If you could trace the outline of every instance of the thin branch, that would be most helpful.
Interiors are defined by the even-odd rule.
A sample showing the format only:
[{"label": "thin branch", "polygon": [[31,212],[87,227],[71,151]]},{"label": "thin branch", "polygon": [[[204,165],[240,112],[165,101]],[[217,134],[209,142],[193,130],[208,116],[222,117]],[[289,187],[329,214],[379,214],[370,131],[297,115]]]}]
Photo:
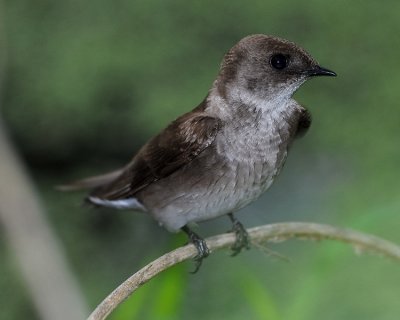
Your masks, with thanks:
[{"label": "thin branch", "polygon": [[0,226],[11,249],[24,282],[40,318],[46,320],[58,319],[62,320],[83,319],[87,314],[88,309],[78,283],[70,268],[61,244],[48,221],[28,173],[7,134],[6,128],[1,116],[3,98],[2,98],[7,58],[7,49],[5,23],[6,14],[4,1],[0,0],[0,135],[0,152],[1,156],[0,167]]},{"label": "thin branch", "polygon": [[[351,244],[355,248],[360,252],[367,251],[395,259],[400,261],[400,247],[392,243],[372,235],[322,224],[290,222],[266,225],[253,228],[247,230],[250,238],[253,243],[258,244],[268,242],[280,242],[292,238],[319,240],[329,239]],[[196,249],[191,243],[172,251],[158,258],[131,276],[119,286],[108,296],[101,302],[89,317],[88,320],[103,320],[121,303],[141,286],[163,271],[181,262],[195,257],[197,253]],[[207,238],[206,240],[209,250],[214,251],[231,247],[235,241],[235,237],[233,233],[229,233]]]},{"label": "thin branch", "polygon": [[78,283],[71,270],[60,242],[50,225],[37,194],[27,172],[7,137],[2,120],[0,115],[0,151],[1,155],[0,170],[0,225],[16,261],[27,289],[41,319],[47,320],[60,319],[70,320],[75,319],[82,319],[88,315],[86,304]]}]

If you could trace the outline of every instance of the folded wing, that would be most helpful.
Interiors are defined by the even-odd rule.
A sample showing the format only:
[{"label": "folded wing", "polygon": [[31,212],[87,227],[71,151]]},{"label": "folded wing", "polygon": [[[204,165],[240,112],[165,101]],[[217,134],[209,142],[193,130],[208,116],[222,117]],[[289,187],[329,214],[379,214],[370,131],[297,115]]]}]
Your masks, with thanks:
[{"label": "folded wing", "polygon": [[189,113],[184,115],[173,122],[163,131],[158,135],[149,141],[138,153],[133,160],[117,178],[110,183],[96,189],[91,193],[88,199],[93,202],[91,199],[97,199],[97,201],[114,201],[134,198],[136,193],[153,183],[168,176],[186,165],[194,159],[214,142],[216,136],[222,125],[220,120],[200,112],[198,113]]}]

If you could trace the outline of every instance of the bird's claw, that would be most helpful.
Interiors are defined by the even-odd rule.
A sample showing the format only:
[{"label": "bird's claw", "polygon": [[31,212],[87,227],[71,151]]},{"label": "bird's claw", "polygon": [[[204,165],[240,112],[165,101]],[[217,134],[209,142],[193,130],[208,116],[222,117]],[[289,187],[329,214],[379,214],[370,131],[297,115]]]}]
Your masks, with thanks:
[{"label": "bird's claw", "polygon": [[190,241],[196,248],[198,252],[198,253],[194,259],[195,263],[195,270],[191,272],[193,274],[198,272],[202,263],[203,259],[207,257],[210,253],[210,251],[204,239],[203,239],[190,229],[186,226],[181,229],[188,235]]},{"label": "bird's claw", "polygon": [[191,239],[191,241],[196,248],[198,252],[197,256],[194,259],[195,263],[196,262],[195,266],[195,270],[191,271],[192,274],[196,274],[199,269],[202,263],[203,259],[207,257],[208,256],[210,252],[208,247],[205,241],[199,237],[195,239]]},{"label": "bird's claw", "polygon": [[233,244],[231,248],[232,252],[231,256],[235,256],[240,253],[242,249],[250,250],[250,243],[249,236],[247,231],[244,227],[241,222],[234,218],[232,214],[228,216],[231,218],[232,224],[232,229],[231,231],[235,233],[236,239],[234,244]]}]

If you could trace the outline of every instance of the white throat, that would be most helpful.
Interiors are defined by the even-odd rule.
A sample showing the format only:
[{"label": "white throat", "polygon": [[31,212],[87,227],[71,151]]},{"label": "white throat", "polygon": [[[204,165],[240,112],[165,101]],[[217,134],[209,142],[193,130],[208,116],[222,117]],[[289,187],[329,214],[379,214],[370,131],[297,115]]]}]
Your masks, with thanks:
[{"label": "white throat", "polygon": [[210,90],[209,99],[214,102],[209,105],[208,111],[213,114],[214,114],[223,119],[226,119],[231,117],[236,105],[244,105],[259,111],[263,114],[276,115],[282,112],[288,111],[298,104],[291,98],[304,81],[299,81],[290,85],[286,85],[275,89],[273,93],[266,92],[264,96],[253,92],[239,86],[230,86],[226,91],[226,98],[221,97],[215,86]]}]

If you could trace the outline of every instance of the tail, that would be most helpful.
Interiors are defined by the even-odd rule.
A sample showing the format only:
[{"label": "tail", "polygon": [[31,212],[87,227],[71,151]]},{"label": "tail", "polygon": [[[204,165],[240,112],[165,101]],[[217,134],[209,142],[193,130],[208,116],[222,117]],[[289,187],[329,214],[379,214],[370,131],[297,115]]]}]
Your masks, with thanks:
[{"label": "tail", "polygon": [[117,178],[123,171],[123,169],[119,169],[105,174],[87,178],[62,185],[56,186],[55,188],[60,191],[73,191],[85,189],[91,189],[95,188],[100,187],[111,182]]}]

